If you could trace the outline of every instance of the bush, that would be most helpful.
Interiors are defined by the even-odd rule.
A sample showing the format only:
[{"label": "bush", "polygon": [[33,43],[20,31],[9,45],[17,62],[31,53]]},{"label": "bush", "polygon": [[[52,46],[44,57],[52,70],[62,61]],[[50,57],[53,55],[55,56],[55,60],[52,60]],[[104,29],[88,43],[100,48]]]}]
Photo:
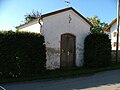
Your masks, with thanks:
[{"label": "bush", "polygon": [[109,39],[107,34],[101,33],[93,33],[95,34],[91,34],[86,37],[84,44],[84,65],[88,67],[101,67],[110,65],[111,61],[111,43],[110,39]]},{"label": "bush", "polygon": [[22,77],[27,76],[40,75],[42,71],[46,70],[45,69],[46,57],[46,50],[44,42],[44,37],[42,35],[34,33],[22,32],[4,31],[6,32],[0,32],[0,74],[1,76],[6,78],[13,77]]}]

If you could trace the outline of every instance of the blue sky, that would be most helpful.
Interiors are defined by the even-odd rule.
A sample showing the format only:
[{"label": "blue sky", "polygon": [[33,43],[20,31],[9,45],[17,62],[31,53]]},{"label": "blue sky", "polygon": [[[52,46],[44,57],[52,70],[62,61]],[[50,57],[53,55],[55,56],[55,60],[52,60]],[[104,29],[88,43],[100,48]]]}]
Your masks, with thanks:
[{"label": "blue sky", "polygon": [[[21,24],[23,20],[24,22],[24,15],[27,13],[31,13],[33,10],[41,12],[42,10],[42,14],[43,14],[54,11],[59,10],[65,8],[66,8],[65,0],[0,0],[0,30],[5,30],[14,29],[14,27],[20,25],[20,22]],[[71,2],[70,7],[73,7],[75,9],[81,14],[85,17],[91,17],[95,15],[97,15],[101,20],[102,21],[107,22],[105,23],[110,23],[115,17],[116,19],[117,2],[117,0],[68,0]]]}]

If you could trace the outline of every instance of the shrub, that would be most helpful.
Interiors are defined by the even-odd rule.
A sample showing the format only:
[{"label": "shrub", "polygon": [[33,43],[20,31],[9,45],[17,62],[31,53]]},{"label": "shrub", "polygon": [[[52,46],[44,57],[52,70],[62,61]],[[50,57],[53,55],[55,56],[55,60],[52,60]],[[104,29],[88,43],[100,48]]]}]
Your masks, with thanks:
[{"label": "shrub", "polygon": [[110,39],[109,39],[107,34],[101,33],[96,33],[92,34],[89,34],[86,38],[84,44],[84,65],[90,67],[97,67],[108,66],[111,62],[111,44]]},{"label": "shrub", "polygon": [[1,76],[6,78],[11,77],[27,76],[36,75],[40,75],[42,71],[46,70],[45,69],[46,57],[46,50],[44,42],[44,37],[42,35],[34,33],[22,32],[4,31],[6,32],[0,32],[0,70]]}]

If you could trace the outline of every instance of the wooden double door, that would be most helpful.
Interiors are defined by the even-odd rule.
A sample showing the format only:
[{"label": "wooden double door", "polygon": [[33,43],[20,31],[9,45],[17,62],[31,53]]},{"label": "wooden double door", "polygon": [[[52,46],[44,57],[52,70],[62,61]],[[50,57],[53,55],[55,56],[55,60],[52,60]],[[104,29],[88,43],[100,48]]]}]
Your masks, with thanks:
[{"label": "wooden double door", "polygon": [[75,62],[76,52],[75,54],[76,50],[76,38],[73,34],[67,33],[66,34],[62,34],[61,37],[61,49],[60,62],[61,68],[70,68],[75,66]]}]

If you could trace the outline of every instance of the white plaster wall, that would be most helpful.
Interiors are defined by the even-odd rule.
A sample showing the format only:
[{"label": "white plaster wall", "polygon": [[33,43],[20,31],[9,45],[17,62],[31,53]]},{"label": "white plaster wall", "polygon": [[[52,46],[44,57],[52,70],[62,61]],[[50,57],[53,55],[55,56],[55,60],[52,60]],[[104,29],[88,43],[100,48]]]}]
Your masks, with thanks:
[{"label": "white plaster wall", "polygon": [[[90,33],[90,25],[85,21],[77,15],[71,10],[57,14],[53,15],[43,18],[43,22],[44,24],[42,29],[44,33],[43,34],[45,37],[46,46],[48,51],[47,52],[47,61],[46,65],[48,69],[52,69],[59,68],[60,66],[60,44],[61,34],[67,33],[71,33],[75,35],[76,37],[76,66],[82,66],[83,62],[83,55],[84,49],[83,51],[84,45],[84,40],[86,36]],[[69,21],[69,15],[70,15],[72,19],[70,24]]]},{"label": "white plaster wall", "polygon": [[24,31],[31,32],[40,33],[40,23],[39,25],[38,20],[36,20],[29,22],[29,23],[24,25],[17,29],[19,29],[19,31]]},{"label": "white plaster wall", "polygon": [[[115,37],[113,37],[113,33],[116,32],[117,32],[117,26],[116,22],[111,26],[110,31],[110,36],[111,40],[112,50],[116,50],[116,47],[113,47],[112,42],[116,42],[117,40],[117,36]],[[120,41],[120,34],[119,36],[119,43]],[[120,46],[119,49],[120,51]]]}]

